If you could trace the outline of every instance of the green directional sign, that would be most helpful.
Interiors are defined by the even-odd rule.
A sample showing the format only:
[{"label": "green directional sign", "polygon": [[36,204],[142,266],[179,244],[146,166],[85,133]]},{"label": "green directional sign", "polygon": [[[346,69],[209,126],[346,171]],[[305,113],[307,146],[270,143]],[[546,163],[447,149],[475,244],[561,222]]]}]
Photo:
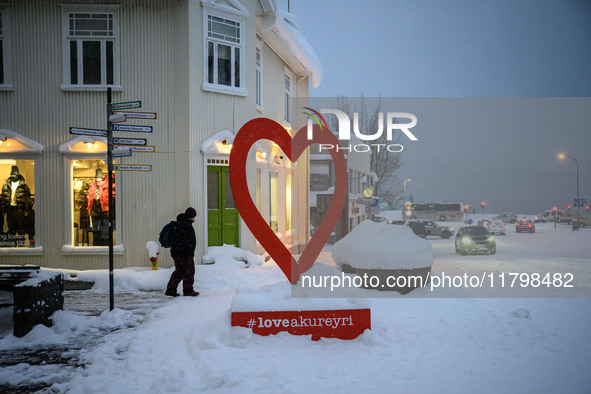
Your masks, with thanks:
[{"label": "green directional sign", "polygon": [[128,101],[130,102],[112,103],[111,106],[111,111],[118,110],[141,108],[141,101]]}]

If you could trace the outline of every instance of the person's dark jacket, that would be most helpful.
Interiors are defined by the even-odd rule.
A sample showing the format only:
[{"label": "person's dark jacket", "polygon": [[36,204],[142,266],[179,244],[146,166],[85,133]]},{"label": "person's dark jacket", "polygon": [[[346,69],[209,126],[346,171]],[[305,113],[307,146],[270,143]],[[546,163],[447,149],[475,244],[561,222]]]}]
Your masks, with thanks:
[{"label": "person's dark jacket", "polygon": [[196,246],[196,237],[194,229],[192,225],[193,223],[184,212],[177,216],[177,221],[171,231],[172,240],[171,255],[173,258],[180,257],[193,257]]}]

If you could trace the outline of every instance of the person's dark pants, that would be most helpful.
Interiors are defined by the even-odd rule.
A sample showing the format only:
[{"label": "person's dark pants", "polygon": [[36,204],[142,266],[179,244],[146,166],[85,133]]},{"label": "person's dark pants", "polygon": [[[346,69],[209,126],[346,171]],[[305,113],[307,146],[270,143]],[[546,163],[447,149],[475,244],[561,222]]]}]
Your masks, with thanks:
[{"label": "person's dark pants", "polygon": [[195,270],[194,258],[191,256],[186,257],[180,257],[174,258],[175,266],[175,271],[172,273],[166,289],[166,294],[173,295],[176,291],[179,283],[183,280],[183,295],[189,295],[194,291],[193,287]]}]

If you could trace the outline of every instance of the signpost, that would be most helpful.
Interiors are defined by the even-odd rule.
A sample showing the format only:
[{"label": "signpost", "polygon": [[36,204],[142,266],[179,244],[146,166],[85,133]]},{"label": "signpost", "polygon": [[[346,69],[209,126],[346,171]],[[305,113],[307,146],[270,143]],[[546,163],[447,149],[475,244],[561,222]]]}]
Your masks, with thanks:
[{"label": "signpost", "polygon": [[113,138],[113,143],[116,145],[146,145],[148,140],[144,139],[139,139],[119,138]]},{"label": "signpost", "polygon": [[586,206],[586,199],[584,198],[576,198],[575,197],[573,206],[576,208],[581,208]]},{"label": "signpost", "polygon": [[111,111],[108,115],[110,116],[112,113],[112,111],[118,110],[131,109],[140,108],[141,106],[141,101],[131,101],[129,102],[113,103],[109,103]]},{"label": "signpost", "polygon": [[153,131],[153,127],[151,126],[129,125],[125,125],[117,124],[112,126],[113,127],[113,131],[126,132],[135,132],[152,133]]},{"label": "signpost", "polygon": [[128,148],[133,152],[154,153],[156,150],[155,146],[145,146],[118,144],[120,145],[115,145],[119,147],[124,147]]},{"label": "signpost", "polygon": [[70,127],[70,134],[77,135],[95,136],[98,137],[107,137],[107,133],[108,134],[107,130],[94,129],[82,128],[74,127]]},{"label": "signpost", "polygon": [[152,170],[152,166],[150,165],[114,165],[114,170],[117,171],[150,171]]},{"label": "signpost", "polygon": [[124,115],[125,115],[126,118],[135,119],[147,119],[152,120],[157,119],[157,115],[156,113],[144,112],[134,112],[118,111],[114,111],[114,114],[120,113]]}]

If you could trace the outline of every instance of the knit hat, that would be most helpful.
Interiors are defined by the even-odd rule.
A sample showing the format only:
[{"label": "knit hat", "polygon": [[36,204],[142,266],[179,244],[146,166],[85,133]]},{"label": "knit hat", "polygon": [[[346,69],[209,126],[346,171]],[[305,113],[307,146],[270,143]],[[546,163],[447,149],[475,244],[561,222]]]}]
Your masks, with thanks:
[{"label": "knit hat", "polygon": [[19,169],[18,166],[15,165],[11,167],[11,174],[10,174],[11,176],[16,175],[16,176],[20,175]]},{"label": "knit hat", "polygon": [[196,210],[194,208],[190,207],[186,209],[185,214],[186,214],[188,218],[195,218],[196,216]]}]

